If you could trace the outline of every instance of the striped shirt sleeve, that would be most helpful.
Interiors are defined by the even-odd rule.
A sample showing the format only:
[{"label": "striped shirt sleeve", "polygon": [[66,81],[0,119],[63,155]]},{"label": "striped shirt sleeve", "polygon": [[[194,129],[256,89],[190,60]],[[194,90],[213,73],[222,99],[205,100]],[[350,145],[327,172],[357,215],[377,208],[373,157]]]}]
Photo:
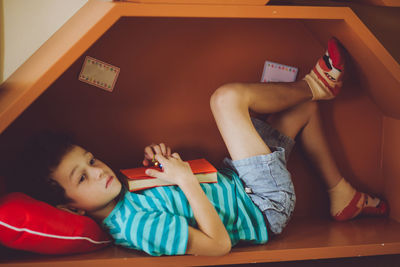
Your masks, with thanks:
[{"label": "striped shirt sleeve", "polygon": [[167,255],[183,255],[186,251],[188,239],[188,225],[187,220],[183,217],[165,212],[162,211],[158,212],[153,211],[149,212],[141,211],[136,213],[127,220],[125,226],[120,229],[124,229],[124,233],[120,233],[125,237],[123,239],[128,242],[129,246],[138,249],[142,250],[149,254],[154,256]]}]

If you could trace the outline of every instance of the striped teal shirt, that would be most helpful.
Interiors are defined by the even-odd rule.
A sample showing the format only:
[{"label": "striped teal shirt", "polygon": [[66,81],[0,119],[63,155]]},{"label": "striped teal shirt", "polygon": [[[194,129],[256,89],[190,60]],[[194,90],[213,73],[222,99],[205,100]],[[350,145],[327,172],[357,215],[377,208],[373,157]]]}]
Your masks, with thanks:
[{"label": "striped teal shirt", "polygon": [[[162,255],[178,255],[185,254],[188,240],[188,226],[198,227],[191,208],[184,194],[178,186],[165,186],[144,190],[137,193],[126,192],[113,210],[103,223],[113,237],[116,244],[133,249],[142,250],[151,255],[157,256]],[[218,172],[218,183],[212,184],[200,184],[203,190],[217,211],[231,238],[232,246],[236,244],[241,240],[256,244],[265,243],[268,239],[266,226],[262,213],[246,194],[238,177],[233,171],[225,169]]]}]

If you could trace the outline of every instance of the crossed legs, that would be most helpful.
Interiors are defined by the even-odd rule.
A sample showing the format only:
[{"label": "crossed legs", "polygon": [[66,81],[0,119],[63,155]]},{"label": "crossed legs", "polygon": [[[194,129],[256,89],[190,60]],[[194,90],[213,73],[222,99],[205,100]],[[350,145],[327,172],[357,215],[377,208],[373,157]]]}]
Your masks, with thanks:
[{"label": "crossed legs", "polygon": [[[342,59],[341,51],[338,50],[338,42],[330,40],[328,52],[318,62],[315,68],[301,81],[291,83],[237,84],[228,84],[218,88],[212,96],[210,102],[212,111],[218,127],[232,160],[238,160],[271,153],[271,149],[266,145],[255,129],[250,118],[249,109],[259,113],[274,114],[268,119],[271,125],[282,133],[294,139],[299,135],[308,156],[318,169],[327,186],[331,201],[331,214],[335,220],[347,220],[355,217],[360,214],[377,215],[387,215],[388,207],[386,203],[379,199],[357,191],[343,178],[335,163],[326,140],[324,136],[316,104],[313,100],[330,99],[336,96],[341,86],[341,77],[344,64],[331,59],[331,54]],[[326,81],[327,77],[331,80]]]},{"label": "crossed legs", "polygon": [[271,153],[270,149],[264,142],[254,128],[249,115],[249,109],[261,113],[274,113],[267,119],[270,125],[285,135],[295,139],[298,135],[304,146],[305,151],[311,160],[318,168],[326,184],[328,189],[333,188],[340,181],[342,177],[331,154],[330,150],[322,130],[317,104],[311,100],[312,95],[310,90],[304,81],[293,83],[249,84],[230,84],[220,87],[213,95],[211,99],[211,107],[218,127],[232,159],[237,160],[254,156]]},{"label": "crossed legs", "polygon": [[253,126],[249,113],[249,109],[259,113],[272,113],[279,112],[298,104],[311,99],[312,95],[307,85],[304,81],[293,83],[250,84],[228,84],[221,87],[215,91],[211,98],[211,108],[218,127],[232,159],[237,160],[254,156],[271,153],[270,148],[266,145]]},{"label": "crossed legs", "polygon": [[253,126],[249,113],[249,109],[261,113],[273,113],[269,118],[270,125],[282,133],[294,139],[298,137],[303,144],[304,149],[312,163],[316,166],[330,193],[331,205],[331,214],[335,220],[347,220],[355,217],[360,214],[375,215],[385,215],[388,211],[387,204],[379,199],[357,191],[345,180],[338,169],[323,132],[316,102],[311,101],[312,95],[307,85],[304,81],[293,83],[249,84],[227,84],[215,91],[211,98],[211,108],[218,127],[233,161],[271,153],[271,149],[267,146]]},{"label": "crossed legs", "polygon": [[333,157],[323,131],[317,103],[313,101],[309,101],[297,105],[282,112],[271,115],[268,119],[269,124],[274,128],[278,130],[282,133],[294,139],[298,136],[298,138],[303,145],[303,148],[309,159],[318,170],[328,189],[334,188],[342,178],[342,176]]}]

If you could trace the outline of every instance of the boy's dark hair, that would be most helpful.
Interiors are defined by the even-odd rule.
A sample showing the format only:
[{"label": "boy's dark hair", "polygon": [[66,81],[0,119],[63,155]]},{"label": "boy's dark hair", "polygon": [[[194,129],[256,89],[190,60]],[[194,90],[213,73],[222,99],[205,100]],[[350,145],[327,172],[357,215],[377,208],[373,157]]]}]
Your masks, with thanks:
[{"label": "boy's dark hair", "polygon": [[14,172],[13,179],[19,183],[19,190],[38,200],[44,201],[52,205],[65,204],[71,201],[66,195],[63,187],[56,181],[52,178],[52,174],[60,163],[64,155],[67,153],[76,145],[70,137],[64,134],[47,131],[36,135],[29,140],[25,146],[23,151],[18,157],[14,165]]}]

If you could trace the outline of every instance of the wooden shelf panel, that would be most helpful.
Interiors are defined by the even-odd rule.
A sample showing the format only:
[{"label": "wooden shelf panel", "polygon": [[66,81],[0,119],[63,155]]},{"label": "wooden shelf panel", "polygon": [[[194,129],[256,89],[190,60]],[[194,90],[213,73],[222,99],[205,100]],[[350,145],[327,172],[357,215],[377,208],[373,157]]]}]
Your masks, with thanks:
[{"label": "wooden shelf panel", "polygon": [[182,256],[174,256],[152,257],[136,251],[115,247],[111,247],[92,253],[68,256],[52,257],[27,254],[10,252],[7,258],[3,257],[0,262],[9,266],[82,266],[130,266],[135,265],[139,266],[194,265],[218,265],[252,263],[288,261],[332,258],[353,257],[375,255],[400,254],[400,224],[390,219],[372,218],[364,218],[346,222],[334,222],[330,220],[295,218],[288,226],[282,235],[274,237],[265,245],[243,245],[233,248],[230,254],[222,257]]},{"label": "wooden shelf panel", "polygon": [[[373,56],[357,57],[360,61],[360,65],[367,69],[365,73],[366,85],[385,84],[384,88],[397,88],[400,81],[400,68],[387,51],[379,43],[350,9],[343,7],[301,7],[279,6],[233,6],[187,5],[137,4],[126,2],[114,2],[90,1],[56,33],[25,63],[6,81],[1,85],[0,96],[0,132],[4,131],[8,126],[17,117],[58,77],[91,45],[115,23],[121,16],[140,17],[169,17],[232,18],[277,19],[284,19],[315,20],[319,19],[335,21],[341,27],[317,29],[321,32],[325,32],[331,35],[345,31],[350,35],[346,35],[341,40],[346,46],[350,45],[356,48],[355,51],[365,51]],[[392,103],[385,105],[383,100],[377,97],[379,102],[383,108],[388,107],[388,111],[383,110],[390,116],[400,116],[400,111],[396,111]],[[375,76],[377,67],[381,71]],[[396,94],[400,94],[396,90],[391,90]],[[391,99],[397,99],[395,94]]]},{"label": "wooden shelf panel", "polygon": [[400,1],[396,0],[356,0],[356,2],[367,4],[377,5],[379,6],[396,7],[400,7]]}]

